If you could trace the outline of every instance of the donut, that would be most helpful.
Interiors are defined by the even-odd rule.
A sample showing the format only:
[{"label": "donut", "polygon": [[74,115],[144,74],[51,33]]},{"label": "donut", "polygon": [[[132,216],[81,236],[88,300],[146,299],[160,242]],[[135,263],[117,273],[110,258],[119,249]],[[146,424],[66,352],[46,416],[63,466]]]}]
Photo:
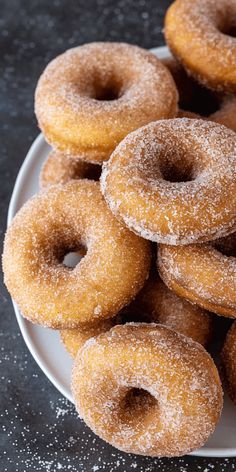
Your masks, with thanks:
[{"label": "donut", "polygon": [[93,323],[87,326],[82,326],[76,329],[65,329],[60,331],[60,338],[63,344],[67,351],[71,356],[71,357],[75,358],[79,349],[84,345],[87,340],[91,338],[107,331],[113,327],[115,323],[115,318],[111,318],[102,321],[99,323]]},{"label": "donut", "polygon": [[236,322],[234,322],[228,332],[225,340],[221,354],[221,359],[223,370],[224,381],[225,381],[227,391],[230,397],[234,404],[236,404]]},{"label": "donut", "polygon": [[[6,233],[3,257],[3,264],[6,286],[25,317],[35,323],[58,329],[74,328],[82,324],[87,324],[115,316],[126,304],[130,303],[137,293],[142,287],[148,275],[150,263],[151,251],[149,243],[136,236],[114,218],[107,206],[99,189],[99,183],[87,180],[73,180],[66,184],[54,186],[35,196],[20,209]],[[81,244],[87,249],[86,255],[74,269],[68,268],[63,264],[64,256],[69,252],[77,251]]]},{"label": "donut", "polygon": [[165,39],[174,56],[179,60],[190,75],[207,87],[217,90],[236,93],[236,40],[234,31],[236,14],[236,5],[235,0],[190,0],[177,0],[172,3],[167,12],[165,19]]},{"label": "donut", "polygon": [[232,235],[228,236],[223,244],[222,240],[207,244],[201,245],[175,246],[160,245],[158,252],[158,267],[160,275],[169,288],[175,291],[178,296],[183,297],[193,303],[196,303],[202,307],[217,314],[231,318],[236,318],[236,232]]},{"label": "donut", "polygon": [[63,184],[73,179],[78,179],[85,178],[94,180],[98,180],[100,176],[101,171],[101,167],[98,165],[94,165],[83,161],[79,158],[71,157],[65,154],[61,153],[57,151],[51,151],[48,156],[42,167],[40,174],[40,185],[41,189],[45,189],[52,185],[57,184]]},{"label": "donut", "polygon": [[36,90],[35,99],[35,110],[39,125],[47,140],[54,148],[72,155],[81,155],[84,160],[95,163],[101,163],[108,158],[119,142],[130,132],[152,121],[175,116],[177,108],[178,94],[173,80],[168,70],[152,53],[136,46],[123,43],[108,43],[101,42],[87,44],[69,50],[49,63],[39,80]]},{"label": "donut", "polygon": [[209,343],[212,333],[212,318],[210,313],[196,305],[191,304],[186,300],[177,296],[173,291],[169,290],[158,276],[153,274],[148,280],[133,302],[125,310],[135,313],[136,317],[135,321],[147,321],[162,324],[184,335],[205,346]]},{"label": "donut", "polygon": [[118,146],[107,163],[104,163],[101,179],[101,188],[107,202],[115,216],[125,223],[131,230],[145,238],[155,242],[173,245],[185,245],[196,242],[204,242],[224,236],[235,231],[236,223],[236,134],[231,130],[221,125],[212,122],[184,118],[180,119],[176,118],[151,123],[130,134]]},{"label": "donut", "polygon": [[72,374],[72,392],[79,415],[97,435],[115,447],[125,452],[150,456],[180,456],[202,446],[215,428],[222,409],[222,390],[218,373],[213,361],[201,345],[161,325],[132,323],[121,326],[116,326],[109,331],[86,342],[76,357]]},{"label": "donut", "polygon": [[236,96],[232,95],[213,92],[199,84],[191,77],[187,75],[187,73],[178,61],[172,57],[169,57],[162,60],[163,64],[169,69],[175,81],[179,94],[179,104],[180,108],[177,114],[178,117],[199,118],[204,118],[226,126],[236,132]]}]

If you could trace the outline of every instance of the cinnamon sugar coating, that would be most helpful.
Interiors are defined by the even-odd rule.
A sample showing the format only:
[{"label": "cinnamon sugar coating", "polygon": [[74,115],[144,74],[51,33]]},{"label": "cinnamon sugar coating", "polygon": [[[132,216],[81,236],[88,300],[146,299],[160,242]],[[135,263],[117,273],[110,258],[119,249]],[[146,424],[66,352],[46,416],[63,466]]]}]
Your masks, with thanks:
[{"label": "cinnamon sugar coating", "polygon": [[96,434],[115,447],[126,452],[150,456],[180,456],[202,446],[214,430],[222,409],[222,390],[218,373],[213,361],[201,345],[161,325],[133,323],[114,327],[108,332],[86,342],[83,348],[78,352],[72,372],[72,391],[78,413]]},{"label": "cinnamon sugar coating", "polygon": [[47,158],[42,167],[40,174],[40,187],[44,189],[52,185],[66,183],[70,181],[75,179],[86,178],[92,180],[98,180],[101,172],[101,166],[92,164],[82,161],[80,157],[76,158],[75,157],[71,158],[71,157],[65,154],[52,150],[49,154]]},{"label": "cinnamon sugar coating", "polygon": [[[83,324],[94,322],[114,316],[122,307],[130,302],[142,287],[148,275],[150,263],[150,244],[136,236],[114,218],[107,206],[101,194],[98,183],[86,180],[80,180],[61,185],[54,186],[35,196],[22,207],[13,220],[6,234],[3,257],[3,266],[6,286],[26,318],[36,323],[58,329],[73,328]],[[81,244],[87,249],[86,255],[74,269],[66,267],[63,263],[65,254],[78,250]]]},{"label": "cinnamon sugar coating", "polygon": [[217,314],[232,318],[236,318],[236,233],[227,237],[225,241],[217,241],[213,244],[211,243],[202,245],[174,246],[160,245],[158,253],[158,266],[160,274],[165,283],[181,297],[185,298],[191,302],[196,303],[204,308]]},{"label": "cinnamon sugar coating", "polygon": [[226,386],[227,391],[232,401],[236,404],[236,322],[234,322],[228,332],[225,340],[221,354],[221,358],[223,370],[224,379]]},{"label": "cinnamon sugar coating", "polygon": [[183,65],[187,72],[204,85],[215,90],[236,93],[236,39],[232,30],[236,27],[236,5],[235,0],[177,0],[172,3],[167,12],[165,19],[165,38],[168,45],[172,52]]},{"label": "cinnamon sugar coating", "polygon": [[113,213],[131,229],[144,238],[161,243],[173,245],[183,245],[215,239],[235,231],[236,223],[236,134],[231,130],[221,125],[207,121],[183,118],[154,122],[132,133],[123,140],[113,153],[109,161],[104,164],[101,179],[101,186],[103,194]]},{"label": "cinnamon sugar coating", "polygon": [[177,108],[178,94],[173,80],[170,73],[152,53],[136,46],[123,43],[105,43],[101,42],[83,45],[69,50],[49,63],[39,80],[36,90],[35,99],[35,110],[39,125],[49,143],[55,148],[72,155],[83,155],[83,160],[95,163],[101,163],[108,158],[118,143],[130,132],[152,121],[175,116]]}]

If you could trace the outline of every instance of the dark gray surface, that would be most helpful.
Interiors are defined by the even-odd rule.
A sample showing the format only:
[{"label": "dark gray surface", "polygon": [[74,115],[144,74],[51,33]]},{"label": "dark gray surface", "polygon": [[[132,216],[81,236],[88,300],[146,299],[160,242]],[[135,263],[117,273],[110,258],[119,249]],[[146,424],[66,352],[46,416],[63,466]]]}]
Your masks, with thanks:
[{"label": "dark gray surface", "polygon": [[[47,62],[59,53],[72,46],[96,40],[120,40],[135,43],[148,48],[163,44],[162,27],[164,12],[171,1],[153,0],[122,1],[96,0],[77,1],[55,0],[1,0],[0,5],[1,16],[0,21],[1,48],[0,61],[0,124],[1,128],[0,169],[0,199],[1,239],[5,230],[7,209],[14,182],[19,168],[31,143],[38,133],[33,110],[33,95],[37,79]],[[9,296],[5,289],[1,287],[0,325],[1,329],[0,388],[0,405],[1,409],[0,426],[0,472],[45,471],[49,472],[60,471],[138,471],[142,472],[163,471],[195,471],[206,472],[235,470],[236,463],[235,459],[207,459],[188,457],[170,460],[155,460],[120,453],[95,437],[77,417],[72,405],[65,401],[40,370],[28,351],[20,334]]]}]

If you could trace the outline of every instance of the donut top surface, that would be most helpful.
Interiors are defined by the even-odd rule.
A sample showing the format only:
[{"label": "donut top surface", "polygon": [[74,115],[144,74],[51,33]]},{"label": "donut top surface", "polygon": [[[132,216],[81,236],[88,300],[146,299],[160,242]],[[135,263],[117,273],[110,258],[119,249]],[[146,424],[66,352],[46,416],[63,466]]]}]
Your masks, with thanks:
[{"label": "donut top surface", "polygon": [[178,93],[170,73],[152,53],[136,46],[123,43],[100,43],[92,43],[74,48],[67,51],[49,63],[39,80],[35,96],[35,109],[39,124],[49,142],[53,145],[72,154],[89,153],[94,152],[94,161],[104,160],[104,152],[107,158],[118,143],[131,131],[155,119],[173,117],[177,110]]},{"label": "donut top surface", "polygon": [[[114,316],[123,306],[130,302],[143,285],[149,272],[150,258],[150,247],[148,243],[132,233],[112,215],[101,194],[98,183],[84,179],[71,181],[66,184],[52,186],[47,190],[36,195],[25,204],[16,215],[6,233],[3,257],[5,281],[9,291],[18,304],[24,316],[33,322],[54,328],[65,329]],[[86,253],[82,260],[73,268],[66,267],[63,262],[65,254],[78,251],[82,245],[86,249]]]},{"label": "donut top surface", "polygon": [[132,229],[143,237],[151,240],[168,244],[189,244],[194,242],[211,240],[234,231],[236,223],[236,134],[226,127],[207,121],[184,118],[180,119],[164,120],[152,123],[132,133],[123,140],[113,153],[109,161],[104,165],[101,178],[102,190],[112,211],[119,217]]},{"label": "donut top surface", "polygon": [[[217,369],[207,352],[197,343],[161,325],[133,323],[114,327],[108,332],[86,342],[76,358],[72,376],[72,390],[78,410],[89,426],[104,439],[124,451],[153,456],[162,455],[180,455],[200,446],[214,428],[222,407],[222,393]],[[134,397],[138,388],[139,398]]]},{"label": "donut top surface", "polygon": [[165,36],[168,44],[173,53],[183,64],[190,74],[197,78],[202,83],[211,88],[218,90],[223,90],[234,93],[236,90],[236,40],[235,36],[236,18],[236,0],[177,0],[171,4],[165,18]]}]

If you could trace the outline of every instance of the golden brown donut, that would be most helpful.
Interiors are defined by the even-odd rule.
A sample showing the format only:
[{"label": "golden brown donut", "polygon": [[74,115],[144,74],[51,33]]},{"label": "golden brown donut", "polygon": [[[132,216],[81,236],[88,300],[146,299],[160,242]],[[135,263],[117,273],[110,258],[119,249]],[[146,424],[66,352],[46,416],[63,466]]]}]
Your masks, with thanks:
[{"label": "golden brown donut", "polygon": [[221,358],[223,370],[223,373],[227,391],[232,401],[236,404],[236,322],[234,322],[228,332],[225,340],[221,354]]},{"label": "golden brown donut", "polygon": [[211,243],[202,245],[174,246],[160,245],[158,253],[158,266],[161,277],[170,289],[174,290],[178,296],[183,297],[193,303],[196,303],[204,308],[217,314],[232,318],[236,318],[236,232],[232,235],[228,236],[224,242],[220,241],[216,241],[214,245]]},{"label": "golden brown donut", "polygon": [[49,143],[55,148],[72,155],[82,155],[84,160],[96,163],[101,163],[108,158],[118,143],[130,132],[149,122],[163,118],[169,118],[176,115],[178,95],[175,85],[170,73],[152,53],[136,46],[123,43],[105,43],[101,42],[83,45],[69,50],[52,61],[46,68],[39,80],[36,91],[35,100],[35,109],[39,125]]},{"label": "golden brown donut", "polygon": [[[18,305],[24,316],[32,322],[59,329],[74,328],[80,325],[112,317],[134,298],[136,294],[142,287],[148,275],[150,263],[150,244],[136,236],[114,218],[103,199],[97,182],[86,180],[74,180],[66,184],[54,186],[35,196],[22,207],[14,218],[6,234],[3,257],[3,265],[6,285],[11,295]],[[66,267],[63,262],[66,253],[76,251],[81,244],[86,247],[87,253],[74,269]]]},{"label": "golden brown donut", "polygon": [[184,335],[205,346],[208,344],[212,334],[212,317],[207,311],[191,303],[184,299],[179,297],[165,285],[157,275],[152,275],[138,294],[135,299],[126,310],[136,313],[136,321],[141,321],[144,313],[144,320],[147,321],[162,324]]},{"label": "golden brown donut", "polygon": [[165,37],[169,47],[173,53],[183,65],[186,70],[195,78],[206,86],[215,90],[236,93],[236,39],[233,32],[236,22],[236,0],[177,0],[172,3],[167,12],[165,19]]},{"label": "golden brown donut", "polygon": [[222,409],[222,388],[217,370],[212,359],[200,344],[161,325],[136,323],[113,327],[110,331],[88,341],[78,353],[72,372],[72,392],[79,415],[98,436],[122,451],[149,456],[180,456],[202,446],[214,430]]},{"label": "golden brown donut", "polygon": [[57,184],[62,184],[67,182],[73,179],[85,178],[93,180],[99,180],[100,175],[101,171],[101,166],[88,163],[83,161],[79,158],[71,157],[65,154],[53,150],[49,154],[47,158],[42,167],[40,174],[40,187],[44,189],[52,185]]},{"label": "golden brown donut", "polygon": [[179,94],[179,104],[180,108],[177,115],[178,117],[199,118],[204,118],[226,126],[236,132],[236,96],[232,95],[213,92],[197,83],[192,77],[188,76],[181,64],[173,57],[169,57],[162,60],[163,64],[169,69],[175,81]]},{"label": "golden brown donut", "polygon": [[75,358],[79,349],[83,346],[86,341],[91,338],[107,331],[113,327],[115,323],[115,318],[110,318],[103,321],[99,323],[93,323],[89,325],[82,326],[76,329],[65,329],[60,331],[60,336],[61,340],[67,351],[73,358]]},{"label": "golden brown donut", "polygon": [[144,238],[157,242],[174,245],[183,245],[215,239],[233,232],[236,227],[236,135],[232,130],[212,122],[183,118],[157,121],[141,128],[127,136],[118,146],[107,163],[104,163],[101,179],[101,188],[107,202],[114,214],[132,230]]}]

